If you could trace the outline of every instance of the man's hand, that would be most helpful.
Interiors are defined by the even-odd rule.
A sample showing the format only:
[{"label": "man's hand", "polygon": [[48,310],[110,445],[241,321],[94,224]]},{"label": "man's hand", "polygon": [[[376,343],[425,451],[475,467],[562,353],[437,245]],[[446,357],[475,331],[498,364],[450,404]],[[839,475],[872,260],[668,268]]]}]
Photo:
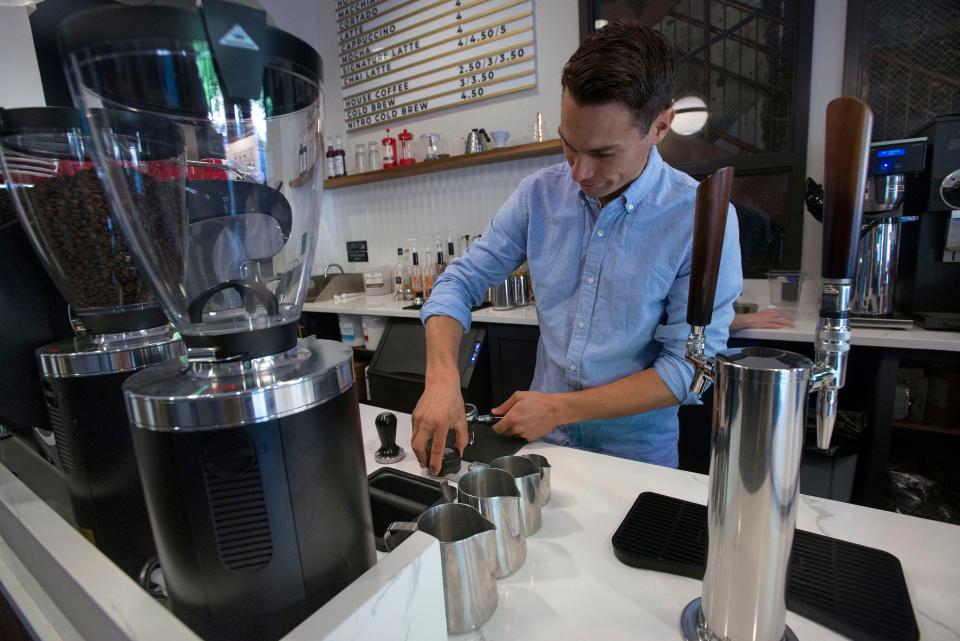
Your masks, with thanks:
[{"label": "man's hand", "polygon": [[772,308],[752,313],[742,314],[737,314],[731,326],[731,331],[748,328],[753,329],[773,329],[788,328],[793,326],[793,321],[780,310],[776,308]]},{"label": "man's hand", "polygon": [[[439,473],[448,432],[452,428],[456,430],[456,448],[461,454],[468,443],[468,436],[464,405],[458,381],[456,379],[427,385],[412,415],[413,427],[412,447],[421,466],[430,468],[435,475]],[[428,452],[428,441],[433,438],[432,449]]]},{"label": "man's hand", "polygon": [[500,434],[518,436],[530,441],[540,438],[559,426],[569,422],[566,417],[565,395],[557,393],[528,392],[515,392],[504,404],[492,409],[492,413],[504,417],[493,426],[495,431]]}]

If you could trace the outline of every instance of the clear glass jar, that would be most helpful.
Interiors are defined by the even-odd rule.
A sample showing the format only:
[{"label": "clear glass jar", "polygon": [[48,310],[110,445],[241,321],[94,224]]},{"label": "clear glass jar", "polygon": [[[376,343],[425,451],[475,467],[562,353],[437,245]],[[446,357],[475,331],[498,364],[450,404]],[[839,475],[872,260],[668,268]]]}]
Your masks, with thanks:
[{"label": "clear glass jar", "polygon": [[370,171],[374,171],[382,169],[382,154],[381,145],[375,141],[371,141],[368,145],[368,167]]},{"label": "clear glass jar", "polygon": [[355,154],[355,168],[354,173],[363,173],[368,171],[367,162],[367,151],[366,146],[361,143],[356,145]]}]

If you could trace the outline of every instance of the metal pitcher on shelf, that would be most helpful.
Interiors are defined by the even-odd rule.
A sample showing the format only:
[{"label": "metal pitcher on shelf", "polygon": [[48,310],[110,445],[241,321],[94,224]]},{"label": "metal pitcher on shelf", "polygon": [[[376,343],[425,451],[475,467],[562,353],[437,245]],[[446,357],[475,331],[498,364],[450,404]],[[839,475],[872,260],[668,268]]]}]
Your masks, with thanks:
[{"label": "metal pitcher on shelf", "polygon": [[791,641],[797,638],[784,622],[787,567],[793,539],[799,493],[799,475],[808,393],[817,392],[817,446],[828,448],[837,414],[837,394],[844,384],[850,337],[848,313],[862,211],[872,115],[868,107],[857,99],[844,97],[829,103],[827,117],[823,226],[824,230],[821,305],[815,340],[815,363],[804,356],[776,349],[752,347],[726,350],[713,358],[705,356],[705,329],[711,320],[733,172],[726,167],[701,183],[697,193],[692,272],[687,319],[692,328],[687,343],[687,358],[695,365],[694,393],[703,393],[709,380],[716,384],[708,506],[708,553],[701,597],[688,604],[681,616],[681,631],[686,641]]},{"label": "metal pitcher on shelf", "polygon": [[465,147],[465,153],[468,154],[482,152],[487,150],[487,146],[491,141],[490,137],[483,128],[473,128],[466,138]]}]

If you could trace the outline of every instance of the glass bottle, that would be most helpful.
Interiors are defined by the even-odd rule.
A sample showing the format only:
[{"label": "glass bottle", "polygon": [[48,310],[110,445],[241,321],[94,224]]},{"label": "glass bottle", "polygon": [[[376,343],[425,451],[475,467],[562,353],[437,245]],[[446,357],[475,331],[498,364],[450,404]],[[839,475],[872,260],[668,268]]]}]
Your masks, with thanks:
[{"label": "glass bottle", "polygon": [[403,247],[398,247],[397,252],[398,259],[394,269],[394,278],[395,288],[397,292],[397,299],[403,299],[404,293],[410,286],[410,273],[405,259]]},{"label": "glass bottle", "polygon": [[336,174],[338,176],[347,176],[346,167],[346,158],[345,151],[342,146],[342,140],[340,136],[336,136],[336,143],[334,149],[334,162]]},{"label": "glass bottle", "polygon": [[429,248],[429,243],[427,243],[427,248],[424,253],[424,263],[421,269],[421,274],[423,290],[423,297],[428,298],[432,291],[435,272],[433,262],[433,253]]},{"label": "glass bottle", "polygon": [[436,233],[436,251],[435,276],[438,277],[442,274],[446,267],[444,252],[439,233]]},{"label": "glass bottle", "polygon": [[457,256],[456,244],[454,238],[452,229],[448,229],[447,250],[447,254],[446,265],[450,264],[454,261]]},{"label": "glass bottle", "polygon": [[326,178],[333,178],[337,176],[335,162],[334,158],[335,158],[332,140],[329,136],[326,139],[325,166],[326,168]]},{"label": "glass bottle", "polygon": [[422,273],[419,261],[419,256],[415,246],[412,252],[412,259],[413,263],[411,269],[410,275],[411,287],[414,297],[423,297],[423,288]]}]

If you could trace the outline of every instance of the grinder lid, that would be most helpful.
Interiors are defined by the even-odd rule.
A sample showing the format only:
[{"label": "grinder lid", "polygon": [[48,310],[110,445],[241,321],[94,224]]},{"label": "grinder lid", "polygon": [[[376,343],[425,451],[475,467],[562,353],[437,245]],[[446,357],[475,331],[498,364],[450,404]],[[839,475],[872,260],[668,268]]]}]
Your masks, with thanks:
[{"label": "grinder lid", "polygon": [[229,363],[211,362],[207,367],[194,361],[186,368],[177,360],[146,369],[131,377],[123,386],[127,409],[132,426],[153,431],[197,431],[265,422],[298,413],[324,403],[348,391],[353,384],[352,348],[337,342],[310,338],[300,340],[298,346],[282,354]]}]

